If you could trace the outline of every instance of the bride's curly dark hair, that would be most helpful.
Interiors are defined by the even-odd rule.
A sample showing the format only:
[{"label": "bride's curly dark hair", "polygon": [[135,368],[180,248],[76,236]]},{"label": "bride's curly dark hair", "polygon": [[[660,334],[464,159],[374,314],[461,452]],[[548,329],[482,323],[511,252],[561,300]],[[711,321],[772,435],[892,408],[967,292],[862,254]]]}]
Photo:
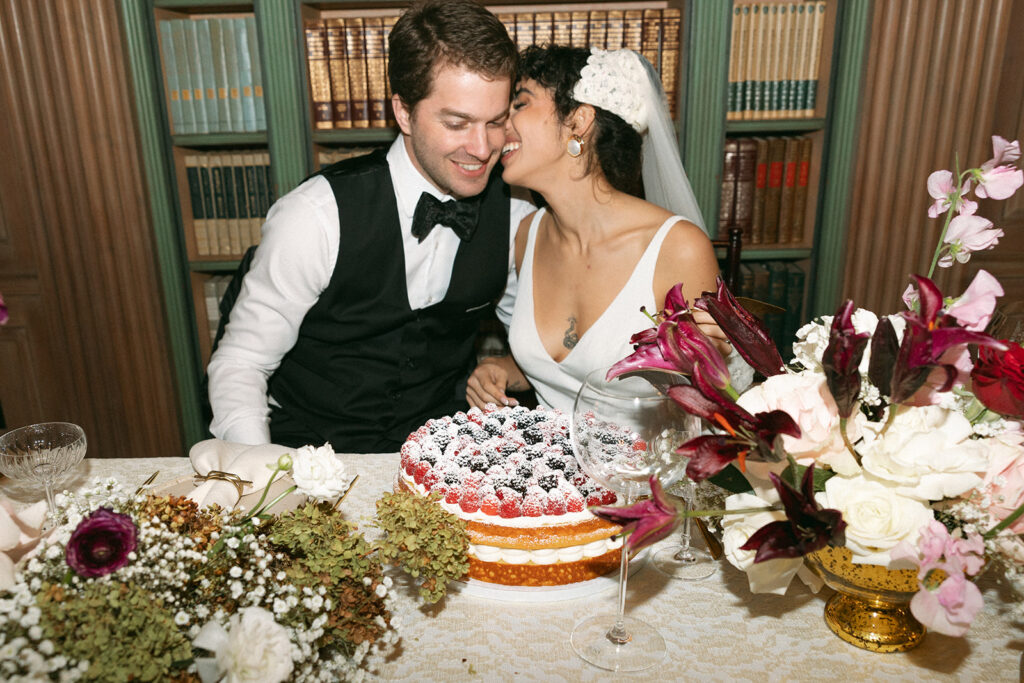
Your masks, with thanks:
[{"label": "bride's curly dark hair", "polygon": [[[613,188],[643,199],[641,135],[617,115],[595,106],[595,127],[588,150],[587,173],[593,172],[596,163]],[[527,47],[521,53],[518,74],[518,80],[532,79],[552,93],[556,112],[562,123],[566,123],[581,103],[573,98],[573,90],[591,53],[587,48],[552,45]]]}]

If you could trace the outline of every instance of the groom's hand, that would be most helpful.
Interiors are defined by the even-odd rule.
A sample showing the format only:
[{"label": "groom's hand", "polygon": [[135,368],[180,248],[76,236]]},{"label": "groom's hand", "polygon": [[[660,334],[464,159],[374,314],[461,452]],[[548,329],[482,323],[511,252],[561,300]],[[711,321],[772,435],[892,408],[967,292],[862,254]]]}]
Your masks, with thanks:
[{"label": "groom's hand", "polygon": [[529,386],[524,376],[510,356],[484,358],[480,362],[467,381],[466,400],[470,405],[483,409],[488,402],[501,406],[518,405],[518,401],[506,395],[506,390],[524,390]]}]

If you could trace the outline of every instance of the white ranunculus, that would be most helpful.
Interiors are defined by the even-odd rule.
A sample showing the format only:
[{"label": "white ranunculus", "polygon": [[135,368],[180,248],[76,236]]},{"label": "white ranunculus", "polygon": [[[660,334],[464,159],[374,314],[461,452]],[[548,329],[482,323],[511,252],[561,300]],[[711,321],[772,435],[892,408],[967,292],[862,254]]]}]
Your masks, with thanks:
[{"label": "white ranunculus", "polygon": [[321,500],[328,500],[343,494],[348,482],[343,463],[337,458],[330,443],[317,448],[308,445],[297,449],[293,461],[291,474],[299,492],[309,497]]},{"label": "white ranunculus", "polygon": [[875,438],[863,448],[862,464],[865,470],[876,477],[896,486],[897,493],[926,501],[934,501],[957,496],[978,486],[988,465],[986,442],[971,439],[973,431],[971,424],[961,413],[936,406],[903,408],[881,438]]},{"label": "white ranunculus", "polygon": [[[774,559],[755,564],[754,560],[756,552],[740,549],[754,532],[769,523],[786,519],[782,510],[744,514],[727,514],[723,516],[723,542],[725,554],[730,563],[747,574],[750,590],[754,593],[763,593],[784,594],[793,578],[804,563],[802,558],[784,559]],[[770,503],[752,494],[745,493],[730,495],[726,500],[726,510],[749,508],[768,507]]]},{"label": "white ranunculus", "polygon": [[933,512],[924,502],[899,493],[896,486],[862,475],[847,477],[837,475],[827,480],[824,492],[816,494],[816,499],[823,508],[838,509],[847,525],[845,530],[846,546],[853,554],[852,561],[856,563],[881,565],[891,568],[889,551],[903,540],[916,547],[920,529],[935,518]]},{"label": "white ranunculus", "polygon": [[214,658],[197,658],[198,672],[204,683],[222,680],[226,683],[275,683],[286,680],[293,670],[292,652],[293,646],[288,637],[286,629],[275,621],[271,613],[261,607],[248,607],[231,616],[227,628],[213,620],[204,625],[193,640],[193,645],[213,652]]},{"label": "white ranunculus", "polygon": [[[820,322],[813,321],[800,328],[797,332],[797,339],[793,347],[795,360],[799,361],[804,367],[817,372],[822,372],[821,360],[828,343],[833,316],[821,316]],[[878,316],[870,310],[858,308],[851,314],[851,321],[857,333],[872,335],[879,321]],[[906,324],[904,319],[898,315],[889,316],[898,339],[902,339],[902,335]],[[862,375],[867,375],[870,359],[870,344],[869,344],[858,367]]]}]

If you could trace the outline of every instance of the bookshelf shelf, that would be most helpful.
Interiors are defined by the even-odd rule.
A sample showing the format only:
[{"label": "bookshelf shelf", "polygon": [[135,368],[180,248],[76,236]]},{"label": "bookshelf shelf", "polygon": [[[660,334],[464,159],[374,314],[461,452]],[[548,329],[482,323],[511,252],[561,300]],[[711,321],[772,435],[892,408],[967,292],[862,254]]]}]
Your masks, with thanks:
[{"label": "bookshelf shelf", "polygon": [[757,134],[764,133],[812,131],[824,129],[827,121],[823,118],[812,118],[810,119],[786,119],[767,121],[728,121],[725,125],[725,133],[730,134]]},{"label": "bookshelf shelf", "polygon": [[[209,346],[209,284],[236,270],[239,255],[231,251],[197,257],[184,156],[257,151],[269,155],[269,194],[280,198],[317,168],[321,153],[361,146],[385,145],[397,135],[394,127],[318,129],[315,125],[305,31],[306,21],[365,15],[396,15],[408,3],[388,0],[119,0],[135,93],[145,169],[181,408],[185,443],[194,443],[207,435],[200,394]],[[722,152],[727,135],[814,135],[821,150],[812,165],[816,201],[806,241],[772,249],[758,244],[744,244],[743,264],[769,259],[809,264],[807,310],[811,315],[836,296],[847,205],[864,38],[869,28],[869,0],[826,0],[832,17],[825,46],[831,60],[821,70],[827,80],[819,90],[820,105],[811,118],[758,121],[727,121],[732,3],[721,0],[636,0],[613,2],[495,0],[484,3],[497,14],[617,11],[627,9],[679,14],[678,65],[668,71],[676,91],[681,151],[705,217],[717,216],[723,166]],[[258,57],[251,66],[261,68],[266,122],[265,131],[174,135],[163,67],[158,20],[239,17],[253,17]]]}]

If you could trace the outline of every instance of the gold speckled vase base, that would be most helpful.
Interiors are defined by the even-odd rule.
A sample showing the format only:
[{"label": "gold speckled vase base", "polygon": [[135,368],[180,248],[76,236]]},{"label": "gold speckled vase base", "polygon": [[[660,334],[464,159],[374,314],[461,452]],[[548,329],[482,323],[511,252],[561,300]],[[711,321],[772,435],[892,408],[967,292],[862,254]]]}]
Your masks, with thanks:
[{"label": "gold speckled vase base", "polygon": [[829,628],[839,637],[845,641],[865,650],[884,653],[908,651],[918,645],[924,637],[926,630],[912,615],[907,605],[895,605],[865,601],[848,594],[838,592],[827,601],[824,617]]}]

